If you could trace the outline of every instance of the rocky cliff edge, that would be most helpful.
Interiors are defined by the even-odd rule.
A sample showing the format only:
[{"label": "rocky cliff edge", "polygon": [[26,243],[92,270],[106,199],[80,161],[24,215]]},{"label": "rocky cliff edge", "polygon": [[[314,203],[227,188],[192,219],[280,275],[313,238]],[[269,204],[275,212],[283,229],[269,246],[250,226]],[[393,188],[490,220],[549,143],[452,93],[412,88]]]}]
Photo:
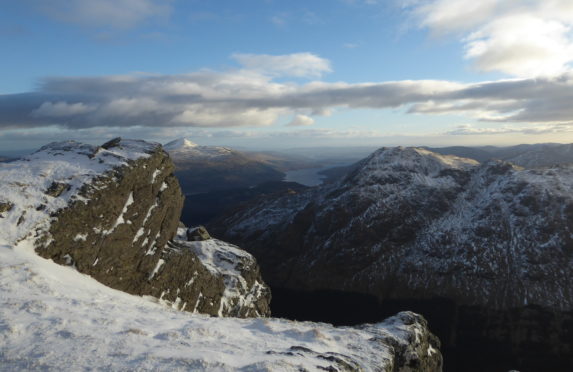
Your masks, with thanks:
[{"label": "rocky cliff edge", "polygon": [[[213,239],[203,242],[187,242],[184,234],[177,235],[183,199],[171,159],[159,144],[117,138],[101,146],[93,146],[70,141],[49,144],[26,158],[0,166],[0,245],[13,246],[23,240],[32,240],[37,254],[61,264],[71,266],[110,287],[141,296],[152,296],[176,309],[221,316],[266,316],[270,314],[270,291],[261,279],[256,262],[252,256],[231,245]],[[216,267],[213,262],[226,260],[227,266]]]}]

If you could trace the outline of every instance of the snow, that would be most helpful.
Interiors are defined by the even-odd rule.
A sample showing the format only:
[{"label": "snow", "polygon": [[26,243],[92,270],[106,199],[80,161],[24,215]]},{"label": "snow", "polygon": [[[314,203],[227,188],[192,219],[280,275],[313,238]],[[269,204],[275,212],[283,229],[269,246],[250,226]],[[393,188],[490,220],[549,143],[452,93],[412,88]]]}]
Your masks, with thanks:
[{"label": "snow", "polygon": [[87,234],[84,234],[78,233],[74,238],[73,240],[76,241],[86,241],[87,237]]},{"label": "snow", "polygon": [[[122,166],[141,158],[149,157],[149,153],[155,150],[158,145],[136,140],[122,140],[119,146],[105,149],[72,141],[56,142],[43,147],[38,151],[17,161],[9,163],[0,163],[0,203],[5,202],[13,204],[12,210],[1,214],[0,223],[0,244],[12,245],[38,230],[47,230],[51,219],[50,215],[73,201],[87,201],[86,196],[79,196],[80,188],[87,183],[93,183],[97,188],[97,177],[116,167]],[[54,182],[66,184],[70,186],[68,191],[55,198],[45,193]]]},{"label": "snow", "polygon": [[161,170],[157,169],[153,172],[152,177],[150,183],[153,184],[155,183],[156,178],[161,172]]},{"label": "snow", "polygon": [[[223,294],[219,311],[219,316],[223,315],[226,309],[230,309],[236,306],[243,308],[250,307],[255,307],[256,299],[262,297],[261,292],[265,290],[265,285],[256,281],[249,289],[249,285],[242,276],[242,272],[251,270],[250,266],[254,266],[255,262],[253,258],[250,254],[236,246],[216,239],[210,239],[203,241],[185,241],[186,228],[179,228],[178,233],[179,239],[174,239],[178,246],[182,246],[192,251],[198,257],[200,261],[210,272],[219,277],[223,278],[225,285],[225,289]],[[194,275],[186,285],[192,285],[195,279]],[[190,228],[191,231],[198,228]]]},{"label": "snow", "polygon": [[167,143],[163,147],[172,157],[177,158],[206,159],[224,157],[233,154],[233,150],[225,147],[211,146],[200,146],[184,138],[183,138]]},{"label": "snow", "polygon": [[165,261],[163,259],[159,259],[155,267],[149,276],[148,280],[152,280],[157,273],[159,272],[160,268],[164,265]]},{"label": "snow", "polygon": [[250,319],[216,318],[174,310],[146,297],[133,296],[107,287],[70,267],[61,266],[34,254],[31,240],[25,240],[15,247],[0,245],[0,364],[4,370],[104,370],[181,371],[195,370],[204,371],[297,371],[301,369],[316,370],[317,366],[327,367],[332,363],[310,352],[296,351],[305,348],[318,353],[336,353],[348,356],[365,371],[373,371],[388,365],[392,352],[384,343],[372,340],[389,338],[400,344],[406,344],[418,330],[419,325],[406,325],[397,318],[363,328],[336,328],[327,324],[288,321],[280,319]]},{"label": "snow", "polygon": [[129,195],[121,212],[114,224],[109,230],[104,230],[101,232],[105,235],[108,235],[112,233],[119,225],[124,224],[131,224],[131,221],[123,219],[128,210],[128,207],[134,203],[133,195],[133,191]]},{"label": "snow", "polygon": [[145,232],[144,227],[141,227],[137,232],[135,236],[134,237],[133,242],[134,244],[143,236]]},{"label": "snow", "polygon": [[189,140],[185,138],[181,138],[170,142],[164,145],[163,148],[167,151],[180,150],[184,149],[197,147],[198,145]]}]

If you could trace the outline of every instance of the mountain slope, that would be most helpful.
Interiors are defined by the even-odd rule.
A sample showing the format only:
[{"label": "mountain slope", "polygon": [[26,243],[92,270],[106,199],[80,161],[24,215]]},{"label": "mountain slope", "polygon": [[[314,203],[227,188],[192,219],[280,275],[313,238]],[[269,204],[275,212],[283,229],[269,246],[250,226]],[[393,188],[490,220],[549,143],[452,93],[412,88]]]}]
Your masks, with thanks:
[{"label": "mountain slope", "polygon": [[549,167],[562,164],[569,164],[573,163],[573,144],[562,144],[549,143],[545,144],[527,144],[505,147],[496,147],[492,146],[478,147],[466,147],[460,146],[437,148],[427,148],[430,150],[441,154],[450,155],[454,155],[474,159],[482,162],[494,159],[503,160],[527,168],[536,168]]},{"label": "mountain slope", "polygon": [[[418,148],[382,148],[362,161],[341,181],[297,193],[259,200],[209,225],[212,234],[241,245],[256,257],[271,288],[295,291],[330,291],[374,296],[385,307],[397,303],[407,303],[430,318],[432,324],[442,323],[447,325],[439,336],[454,351],[451,355],[464,355],[461,370],[480,370],[477,366],[488,361],[479,355],[498,352],[510,368],[526,367],[530,370],[567,370],[573,366],[570,356],[573,351],[573,286],[569,280],[573,275],[573,168],[568,166],[534,170],[526,170],[498,160],[480,164],[474,160],[442,155]],[[483,370],[501,366],[494,361]],[[486,345],[499,345],[493,352]]]},{"label": "mountain slope", "polygon": [[184,193],[189,194],[243,187],[250,187],[268,181],[281,181],[284,177],[284,173],[246,153],[241,152],[224,147],[208,146],[199,146],[186,139],[178,139],[165,145],[165,149],[170,155],[176,167],[176,173]]},{"label": "mountain slope", "polygon": [[[410,294],[454,297],[464,303],[503,308],[533,303],[557,309],[573,309],[573,287],[566,278],[573,275],[573,196],[573,168],[557,168],[546,170],[520,170],[507,163],[493,162],[482,165],[473,160],[439,155],[423,149],[397,148],[379,150],[362,162],[358,168],[337,184],[324,186],[294,195],[285,195],[253,205],[219,222],[224,237],[241,243],[258,257],[269,280],[276,285],[292,288],[296,287],[353,290],[370,293],[383,298]],[[391,278],[393,282],[392,289],[383,284]],[[268,270],[276,265],[282,269]]]}]

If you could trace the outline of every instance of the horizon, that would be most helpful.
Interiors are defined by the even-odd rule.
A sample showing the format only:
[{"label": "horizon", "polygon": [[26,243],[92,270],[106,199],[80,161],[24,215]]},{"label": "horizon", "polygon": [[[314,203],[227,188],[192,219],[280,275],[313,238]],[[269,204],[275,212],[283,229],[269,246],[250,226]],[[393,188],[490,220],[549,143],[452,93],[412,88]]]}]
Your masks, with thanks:
[{"label": "horizon", "polygon": [[521,144],[573,142],[573,109],[570,105],[573,93],[573,5],[565,0],[523,2],[494,0],[477,3],[467,0],[329,0],[281,2],[270,0],[187,2],[176,0],[102,0],[96,3],[85,0],[53,1],[49,6],[38,0],[29,0],[6,4],[0,18],[0,44],[6,52],[0,74],[0,152],[35,149],[49,142],[70,139],[97,144],[114,137],[137,138],[163,143],[182,136],[202,145],[285,151],[291,148],[413,146],[508,146]]},{"label": "horizon", "polygon": [[[451,147],[457,147],[481,149],[491,147],[499,149],[520,146],[553,145],[557,146],[573,144],[565,142],[537,142],[533,143],[521,143],[514,145],[473,145],[467,146],[454,144],[441,146],[390,144],[392,145],[380,144],[378,145],[374,144],[352,145],[354,144],[336,145],[328,144],[322,145],[278,148],[274,147],[258,147],[236,146],[221,146],[231,148],[235,150],[247,152],[273,152],[287,154],[295,152],[303,152],[329,150],[369,151],[373,152],[381,148],[405,147],[439,149],[443,149]],[[0,149],[0,157],[16,158],[29,155],[38,150],[44,146],[57,141],[50,141],[42,144],[36,147],[8,150]],[[183,139],[191,140],[185,137],[181,137],[167,142],[148,141],[160,143],[163,147],[171,142]],[[83,143],[86,143],[97,146],[104,142],[98,141],[77,141]],[[195,143],[200,146],[216,146],[214,145],[204,145]],[[137,138],[126,138],[124,139],[141,140]],[[75,141],[74,139],[61,139],[64,141],[70,140]],[[113,140],[113,137],[108,138]]]}]

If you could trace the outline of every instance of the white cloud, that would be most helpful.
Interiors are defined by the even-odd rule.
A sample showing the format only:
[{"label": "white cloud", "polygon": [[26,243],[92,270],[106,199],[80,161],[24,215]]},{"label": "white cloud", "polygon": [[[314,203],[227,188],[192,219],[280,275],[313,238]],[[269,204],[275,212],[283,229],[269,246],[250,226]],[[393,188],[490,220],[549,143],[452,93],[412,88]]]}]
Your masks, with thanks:
[{"label": "white cloud", "polygon": [[275,15],[270,18],[271,23],[278,27],[282,27],[286,26],[287,22],[287,16],[285,15]]},{"label": "white cloud", "polygon": [[92,105],[87,105],[83,103],[69,103],[61,101],[53,103],[48,101],[43,103],[40,107],[32,112],[31,115],[35,117],[46,117],[61,118],[84,114],[95,111],[97,109]]},{"label": "white cloud", "polygon": [[171,4],[172,0],[53,0],[49,1],[39,0],[25,0],[34,2],[39,9],[52,18],[62,21],[82,25],[98,27],[109,27],[119,29],[125,29],[130,28],[145,20],[158,17],[163,18],[169,16],[172,10]]},{"label": "white cloud", "polygon": [[502,135],[513,134],[536,135],[559,133],[569,133],[573,132],[573,123],[560,123],[556,124],[552,124],[533,126],[513,126],[491,127],[478,127],[468,124],[460,125],[444,134],[449,135]]},{"label": "white cloud", "polygon": [[250,54],[239,54],[233,54],[232,57],[247,69],[253,71],[272,76],[310,77],[319,77],[323,74],[332,71],[331,66],[329,61],[311,53],[298,53],[286,55],[272,55]]},{"label": "white cloud", "polygon": [[415,16],[419,19],[421,26],[429,29],[436,35],[451,33],[462,36],[462,41],[465,45],[465,57],[473,61],[476,68],[482,71],[498,71],[517,76],[551,76],[568,71],[573,60],[573,6],[571,0],[434,0],[432,1],[416,2],[410,8]]},{"label": "white cloud", "polygon": [[420,18],[421,26],[429,28],[433,32],[437,34],[444,34],[454,32],[466,31],[482,24],[492,17],[499,5],[499,0],[482,0],[478,1],[460,0],[435,0],[420,2],[422,1],[413,2],[414,7],[413,11],[416,16]]},{"label": "white cloud", "polygon": [[[193,127],[217,128],[269,126],[281,122],[287,117],[293,118],[290,125],[310,125],[313,121],[312,116],[327,116],[340,109],[378,109],[399,108],[410,114],[436,115],[453,114],[483,121],[505,123],[513,122],[534,125],[550,125],[570,120],[573,116],[573,73],[565,73],[555,77],[525,78],[468,84],[436,80],[421,80],[354,83],[313,81],[305,84],[295,81],[276,81],[273,76],[262,74],[259,64],[254,64],[254,70],[243,69],[223,72],[203,70],[187,74],[170,75],[137,74],[121,76],[50,78],[40,83],[38,91],[28,93],[0,95],[0,128],[28,128],[58,125],[76,129],[99,127],[149,127],[178,128]],[[280,67],[281,71],[289,70],[288,65]]]},{"label": "white cloud", "polygon": [[294,117],[293,120],[288,123],[287,126],[309,126],[314,124],[314,119],[308,116],[299,114]]}]

